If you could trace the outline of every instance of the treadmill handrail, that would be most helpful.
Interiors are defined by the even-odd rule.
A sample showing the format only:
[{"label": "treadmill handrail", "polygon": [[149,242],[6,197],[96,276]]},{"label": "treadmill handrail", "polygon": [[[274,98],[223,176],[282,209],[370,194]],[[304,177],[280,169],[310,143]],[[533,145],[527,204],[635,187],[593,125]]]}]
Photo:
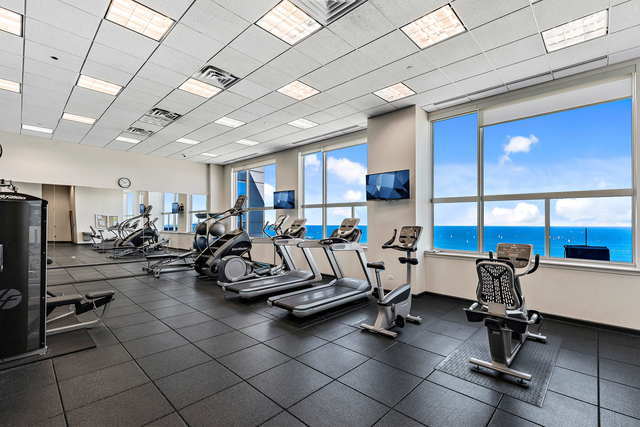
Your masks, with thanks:
[{"label": "treadmill handrail", "polygon": [[291,246],[302,247],[298,245],[305,240],[304,239],[298,238],[287,238],[289,239],[281,238],[283,239],[278,239],[273,241],[274,244],[278,246]]}]

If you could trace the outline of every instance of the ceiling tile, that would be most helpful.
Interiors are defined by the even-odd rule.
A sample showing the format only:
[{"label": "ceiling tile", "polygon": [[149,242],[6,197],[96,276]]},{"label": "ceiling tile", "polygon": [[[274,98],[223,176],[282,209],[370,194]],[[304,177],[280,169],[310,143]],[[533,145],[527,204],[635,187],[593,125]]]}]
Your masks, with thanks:
[{"label": "ceiling tile", "polygon": [[382,105],[387,104],[387,102],[379,97],[372,94],[368,94],[363,96],[347,102],[347,106],[348,105],[359,111],[368,109]]},{"label": "ceiling tile", "polygon": [[640,24],[640,0],[632,0],[611,8],[611,12],[609,32],[612,33],[619,31],[626,28]]},{"label": "ceiling tile", "polygon": [[440,69],[453,82],[465,79],[477,75],[486,73],[492,69],[492,67],[487,60],[486,56],[484,54],[480,54],[449,65]]},{"label": "ceiling tile", "polygon": [[103,20],[96,36],[95,42],[121,50],[125,53],[138,57],[146,59],[158,45],[157,42],[145,36],[106,20]]},{"label": "ceiling tile", "polygon": [[257,99],[267,94],[272,91],[272,90],[255,83],[249,79],[243,79],[232,86],[229,91],[243,96],[248,98]]},{"label": "ceiling tile", "polygon": [[547,73],[550,71],[548,58],[544,55],[501,68],[497,70],[500,75],[505,82],[511,82],[523,79],[540,74]]},{"label": "ceiling tile", "polygon": [[229,106],[230,107],[239,108],[251,102],[251,99],[228,91],[223,91],[211,99],[209,102],[213,101],[216,103]]},{"label": "ceiling tile", "polygon": [[492,64],[499,68],[545,54],[546,52],[541,36],[537,34],[511,43],[486,52]]},{"label": "ceiling tile", "polygon": [[25,35],[27,39],[47,46],[51,46],[79,57],[86,56],[92,41],[90,38],[84,38],[67,31],[62,30],[37,20],[27,18]]},{"label": "ceiling tile", "polygon": [[[10,80],[16,82],[21,82],[23,74],[22,71],[22,67],[18,68],[11,68],[0,65],[0,75],[0,79]],[[0,58],[0,64],[1,64],[4,58]]]},{"label": "ceiling tile", "polygon": [[332,121],[336,119],[337,118],[330,114],[325,110],[325,111],[320,111],[310,115],[306,116],[305,118],[316,123],[321,124],[327,123]]},{"label": "ceiling tile", "polygon": [[23,97],[22,119],[22,123],[32,125],[53,129],[55,128],[63,112],[64,103],[57,105],[51,105],[44,107],[37,105],[33,105],[29,102],[29,98]]},{"label": "ceiling tile", "polygon": [[99,43],[93,43],[89,51],[87,58],[88,61],[92,61],[109,66],[128,73],[135,74],[144,63],[146,59],[138,56],[133,56]]},{"label": "ceiling tile", "polygon": [[16,55],[23,55],[23,38],[7,32],[0,31],[0,51]]},{"label": "ceiling tile", "polygon": [[[640,46],[640,26],[636,26],[612,34],[607,37],[608,53],[617,52]],[[627,58],[631,59],[632,57]]]},{"label": "ceiling tile", "polygon": [[269,63],[269,66],[279,70],[284,73],[291,75],[295,78],[297,78],[310,72],[321,66],[319,62],[303,54],[299,51],[295,49],[290,49],[277,57]]},{"label": "ceiling tile", "polygon": [[[531,8],[524,8],[501,18],[476,28],[472,32],[479,45],[485,50],[489,50],[538,33],[538,29]],[[544,0],[545,3],[551,0]]]},{"label": "ceiling tile", "polygon": [[270,141],[277,138],[294,133],[298,132],[301,130],[289,125],[281,125],[252,136],[251,138],[257,142],[263,142]]},{"label": "ceiling tile", "polygon": [[136,77],[140,77],[173,88],[179,87],[187,78],[184,74],[179,73],[150,62],[147,62],[139,71]]},{"label": "ceiling tile", "polygon": [[329,29],[354,47],[360,47],[389,32],[395,30],[393,25],[371,2],[366,2],[328,26]]},{"label": "ceiling tile", "polygon": [[142,112],[134,112],[127,110],[116,108],[115,102],[100,118],[97,124],[104,127],[115,129],[125,129],[138,118],[142,115]]},{"label": "ceiling tile", "polygon": [[368,0],[375,6],[397,27],[403,26],[450,2],[450,0]]},{"label": "ceiling tile", "polygon": [[469,33],[464,33],[437,44],[422,51],[422,54],[427,56],[435,65],[441,67],[449,64],[481,53],[481,49]]},{"label": "ceiling tile", "polygon": [[110,3],[110,0],[62,0],[63,2],[80,9],[84,10],[84,11],[99,17],[102,18],[105,16],[107,8]]},{"label": "ceiling tile", "polygon": [[227,117],[237,120],[239,120],[245,123],[249,123],[257,119],[262,116],[246,111],[246,110],[239,109],[227,114]]},{"label": "ceiling tile", "polygon": [[229,10],[251,22],[255,22],[281,1],[282,0],[253,0],[249,1],[227,0],[216,0],[214,1]]},{"label": "ceiling tile", "polygon": [[255,25],[252,25],[238,37],[229,44],[230,47],[260,61],[267,62],[279,55],[289,48],[288,44],[260,28]]},{"label": "ceiling tile", "polygon": [[266,104],[260,101],[254,101],[242,107],[242,109],[254,114],[259,117],[270,114],[276,110],[276,108]]},{"label": "ceiling tile", "polygon": [[418,51],[418,47],[400,30],[396,30],[362,47],[358,50],[365,55],[377,66],[382,66],[390,63],[410,55]]},{"label": "ceiling tile", "polygon": [[152,9],[165,15],[175,20],[179,19],[189,7],[193,2],[193,0],[137,0],[141,3]]},{"label": "ceiling tile", "polygon": [[131,81],[123,91],[120,97],[125,94],[129,90],[137,92],[142,92],[147,94],[156,96],[162,98],[173,90],[178,85],[171,85],[158,82],[152,80],[146,79],[138,75],[131,80]]},{"label": "ceiling tile", "polygon": [[182,90],[176,89],[164,98],[161,102],[157,104],[157,108],[162,108],[182,115],[188,112],[204,102],[207,99]]},{"label": "ceiling tile", "polygon": [[375,68],[369,57],[356,50],[307,75],[299,80],[321,91],[322,91],[368,72]]},{"label": "ceiling tile", "polygon": [[260,99],[260,102],[275,108],[278,110],[297,102],[296,100],[292,98],[282,94],[278,92],[273,92],[265,96]]},{"label": "ceiling tile", "polygon": [[225,46],[219,41],[213,39],[204,34],[193,29],[183,24],[179,23],[173,28],[162,44],[171,47],[199,60],[203,63],[207,61],[221,49]]},{"label": "ceiling tile", "polygon": [[180,22],[223,43],[227,44],[242,32],[250,23],[212,1],[197,1],[186,13]]},{"label": "ceiling tile", "polygon": [[278,69],[274,68],[267,64],[257,70],[250,75],[250,79],[265,88],[272,90],[276,90],[295,80],[296,76],[291,75]]},{"label": "ceiling tile", "polygon": [[0,56],[0,67],[7,69],[13,70],[19,77],[16,79],[12,79],[15,81],[20,81],[22,72],[22,63],[23,59],[22,55],[18,55],[6,53],[2,53]]},{"label": "ceiling tile", "polygon": [[457,82],[457,87],[466,95],[503,85],[503,81],[499,73],[493,71],[479,75]]},{"label": "ceiling tile", "polygon": [[196,140],[200,141],[204,141],[215,136],[228,132],[230,128],[225,126],[219,125],[215,123],[210,123],[190,133],[185,137]]},{"label": "ceiling tile", "polygon": [[110,142],[121,133],[121,130],[95,125],[83,139],[80,143],[84,144],[102,147],[106,145]]},{"label": "ceiling tile", "polygon": [[322,92],[318,94],[306,99],[302,102],[318,109],[319,110],[325,109],[334,106],[339,103],[333,95]]},{"label": "ceiling tile", "polygon": [[170,143],[159,148],[153,151],[152,154],[155,155],[162,156],[166,156],[177,153],[181,151],[185,148],[185,144],[179,143],[177,143],[173,142],[175,143]]},{"label": "ceiling tile", "polygon": [[81,73],[92,77],[122,86],[125,86],[133,76],[133,73],[129,73],[92,61],[86,61],[82,69]]},{"label": "ceiling tile", "polygon": [[512,12],[525,7],[529,7],[530,3],[529,0],[494,0],[490,2],[479,2],[476,0],[455,0],[452,6],[457,14],[460,18],[467,29],[472,29],[478,26],[497,19]]},{"label": "ceiling tile", "polygon": [[92,40],[101,21],[101,17],[96,16],[77,8],[57,0],[29,0],[27,11],[27,21],[25,35],[29,37],[30,33],[34,31],[32,19],[54,26],[67,32],[73,33],[87,39]]},{"label": "ceiling tile", "polygon": [[50,63],[54,61],[42,62],[26,57],[24,62],[25,74],[25,82],[31,78],[33,80],[37,77],[46,79],[48,82],[45,87],[49,86],[52,82],[64,85],[75,85],[78,79],[79,70],[75,72],[54,66]]},{"label": "ceiling tile", "polygon": [[[52,47],[46,46],[26,39],[25,44],[25,56],[44,63],[53,63],[55,67],[65,69],[73,72],[77,72],[81,69],[84,58],[70,54]],[[50,56],[56,56],[58,60],[52,60]],[[25,70],[30,71],[29,67],[25,67]]]},{"label": "ceiling tile", "polygon": [[614,64],[627,61],[633,59],[640,58],[640,47],[637,48],[635,48],[624,50],[619,52],[611,53],[609,55],[609,64]]},{"label": "ceiling tile", "polygon": [[25,102],[31,105],[36,105],[46,109],[49,106],[64,106],[71,92],[71,88],[62,89],[58,87],[52,88],[50,84],[47,88],[28,85],[23,85],[23,95]]},{"label": "ceiling tile", "polygon": [[81,115],[95,118],[100,116],[114,100],[114,97],[109,95],[76,86],[73,90],[67,104],[68,111],[74,111]]},{"label": "ceiling tile", "polygon": [[240,78],[245,77],[263,64],[262,62],[240,52],[227,46],[215,55],[208,63],[226,71]]},{"label": "ceiling tile", "polygon": [[550,67],[554,70],[600,57],[606,55],[607,51],[606,38],[598,38],[553,52],[547,55],[549,60]]},{"label": "ceiling tile", "polygon": [[74,122],[66,120],[61,120],[53,135],[53,139],[60,141],[78,143],[81,141],[91,128],[91,125]]},{"label": "ceiling tile", "polygon": [[0,6],[20,14],[24,15],[24,5],[25,1],[23,0],[0,0]]},{"label": "ceiling tile", "polygon": [[545,0],[533,4],[534,13],[541,31],[548,29],[585,16],[595,12],[609,8],[609,0]]},{"label": "ceiling tile", "polygon": [[348,43],[327,29],[320,30],[298,43],[294,49],[299,51],[309,57],[310,57],[323,64],[328,63],[345,54],[353,50],[353,47]]},{"label": "ceiling tile", "polygon": [[350,106],[346,104],[341,104],[325,109],[324,112],[333,116],[337,118],[344,117],[353,114],[357,112],[357,110]]},{"label": "ceiling tile", "polygon": [[450,83],[450,81],[444,73],[439,70],[435,70],[424,74],[403,82],[415,92],[418,93],[426,91],[442,86],[446,85]]}]

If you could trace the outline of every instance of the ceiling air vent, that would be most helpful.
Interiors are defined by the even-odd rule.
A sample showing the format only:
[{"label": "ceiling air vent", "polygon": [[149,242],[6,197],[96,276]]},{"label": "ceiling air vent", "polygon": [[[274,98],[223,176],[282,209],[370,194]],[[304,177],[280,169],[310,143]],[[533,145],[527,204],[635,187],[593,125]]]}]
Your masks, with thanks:
[{"label": "ceiling air vent", "polygon": [[226,89],[230,87],[238,81],[238,77],[235,76],[228,72],[211,65],[207,65],[202,68],[196,73],[192,77],[202,81],[211,83],[216,86]]},{"label": "ceiling air vent", "polygon": [[181,117],[181,115],[177,113],[172,112],[162,109],[158,108],[154,108],[141,117],[140,121],[147,123],[156,125],[164,127],[173,122]]},{"label": "ceiling air vent", "polygon": [[314,18],[321,24],[326,26],[348,13],[366,1],[367,0],[293,0],[291,1]]},{"label": "ceiling air vent", "polygon": [[134,127],[129,127],[125,132],[135,135],[144,137],[148,137],[152,135],[154,131],[150,131],[145,129]]}]

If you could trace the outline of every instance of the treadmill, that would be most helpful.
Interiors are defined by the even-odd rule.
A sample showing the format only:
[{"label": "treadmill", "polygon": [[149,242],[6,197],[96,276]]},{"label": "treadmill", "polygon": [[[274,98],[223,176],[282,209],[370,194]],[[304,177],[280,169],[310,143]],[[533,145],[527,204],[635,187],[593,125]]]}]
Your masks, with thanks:
[{"label": "treadmill", "polygon": [[283,234],[273,238],[273,243],[277,246],[282,257],[289,268],[278,275],[265,277],[259,277],[232,283],[219,283],[225,292],[236,293],[241,299],[249,299],[264,295],[310,286],[318,281],[322,280],[322,276],[308,247],[301,247],[304,256],[310,270],[300,270],[295,267],[291,254],[290,248],[305,242],[303,237],[306,233],[306,219],[302,218],[294,220]]},{"label": "treadmill", "polygon": [[[268,299],[268,305],[285,309],[297,317],[305,317],[361,299],[367,298],[372,288],[372,282],[363,248],[358,244],[362,233],[357,227],[360,219],[354,218],[348,218],[343,220],[339,228],[335,230],[329,238],[317,241],[306,241],[299,244],[300,248],[323,248],[335,276],[329,283],[277,296],[273,296]],[[352,251],[356,253],[365,275],[366,279],[345,278],[337,259],[335,252]]]}]

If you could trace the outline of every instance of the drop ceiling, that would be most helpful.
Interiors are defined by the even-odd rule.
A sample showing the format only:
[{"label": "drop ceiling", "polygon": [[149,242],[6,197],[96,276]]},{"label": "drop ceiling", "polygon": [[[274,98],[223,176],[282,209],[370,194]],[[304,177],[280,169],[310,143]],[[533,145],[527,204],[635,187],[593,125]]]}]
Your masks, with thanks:
[{"label": "drop ceiling", "polygon": [[[320,17],[321,28],[292,46],[256,25],[281,0],[137,0],[176,22],[159,42],[105,19],[110,0],[0,0],[0,7],[24,15],[23,36],[0,31],[0,79],[21,83],[21,93],[0,89],[0,130],[44,137],[58,143],[73,143],[206,163],[223,163],[276,151],[346,129],[365,128],[367,117],[414,104],[432,110],[569,74],[568,67],[591,62],[598,67],[640,56],[640,0],[450,0],[356,0],[353,8],[335,18]],[[449,3],[466,31],[421,50],[400,28]],[[605,36],[548,53],[541,32],[602,10],[608,10],[608,30]],[[177,89],[191,78],[216,75],[216,82],[233,75],[237,80],[209,98]],[[82,74],[124,87],[115,97],[75,85]],[[296,80],[320,92],[299,101],[277,90]],[[373,93],[402,82],[414,95],[390,102]],[[95,119],[93,124],[61,119],[64,113]],[[322,2],[297,1],[298,6],[311,13]],[[22,128],[22,124],[53,129],[52,135]],[[243,124],[235,127],[218,124],[223,116]],[[131,127],[154,132],[149,136],[126,132]],[[124,136],[140,140],[135,145],[115,139]],[[155,107],[157,116],[168,120],[149,120],[149,114]],[[300,121],[316,125],[302,128],[291,125]]]}]

